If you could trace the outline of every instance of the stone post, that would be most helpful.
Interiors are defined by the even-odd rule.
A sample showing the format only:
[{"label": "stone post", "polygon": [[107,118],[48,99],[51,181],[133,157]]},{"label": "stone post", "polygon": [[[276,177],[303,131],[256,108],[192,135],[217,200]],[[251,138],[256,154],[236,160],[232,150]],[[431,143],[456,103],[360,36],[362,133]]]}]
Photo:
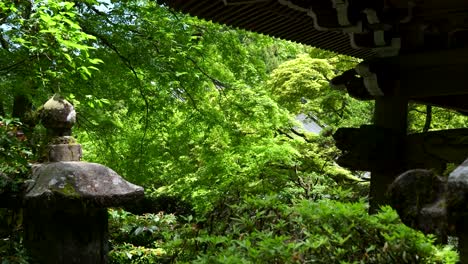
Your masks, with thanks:
[{"label": "stone post", "polygon": [[25,232],[25,244],[35,263],[60,264],[82,264],[107,263],[108,243],[108,228],[107,207],[116,207],[135,202],[144,196],[143,188],[127,182],[111,169],[96,163],[81,162],[81,147],[71,135],[71,129],[75,121],[75,110],[70,103],[56,95],[45,103],[40,113],[41,122],[46,128],[51,141],[46,150],[46,163],[32,165],[32,180],[27,189],[25,196],[24,224]]}]

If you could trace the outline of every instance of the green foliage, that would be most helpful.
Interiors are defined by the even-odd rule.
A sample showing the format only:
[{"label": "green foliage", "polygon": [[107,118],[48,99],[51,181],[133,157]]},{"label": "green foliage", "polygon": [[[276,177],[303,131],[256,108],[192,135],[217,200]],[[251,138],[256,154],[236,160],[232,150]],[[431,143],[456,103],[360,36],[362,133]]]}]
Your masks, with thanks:
[{"label": "green foliage", "polygon": [[[466,128],[468,125],[468,116],[462,114],[455,111],[445,109],[437,107],[431,107],[431,114],[429,122],[428,130],[440,130],[447,129]],[[409,107],[408,128],[409,132],[416,133],[423,132],[426,122],[428,122],[427,118],[427,107],[422,105],[416,104],[410,104]]]},{"label": "green foliage", "polygon": [[153,249],[155,248],[149,248],[138,246],[134,246],[125,242],[124,244],[118,246],[113,250],[109,253],[110,263],[149,263],[147,264],[154,263],[161,263],[160,258],[165,254],[164,250],[159,248]]},{"label": "green foliage", "polygon": [[[173,12],[155,1],[113,1],[109,2],[79,1],[70,2],[40,0],[33,9],[27,1],[2,1],[0,7],[5,13],[0,15],[0,111],[11,117],[13,97],[24,94],[37,107],[52,93],[59,91],[76,106],[78,115],[74,133],[83,147],[85,160],[105,164],[129,180],[145,186],[148,206],[154,213],[159,198],[170,197],[185,208],[184,216],[165,213],[136,215],[119,210],[110,210],[111,263],[170,263],[179,262],[218,263],[412,263],[453,263],[457,256],[451,248],[435,246],[432,239],[401,225],[394,212],[386,208],[379,215],[367,216],[365,202],[368,186],[350,172],[335,165],[337,151],[330,136],[315,136],[303,131],[294,117],[301,112],[328,125],[326,134],[339,126],[357,126],[371,121],[372,104],[355,101],[343,92],[331,90],[327,80],[358,63],[355,59],[215,24]],[[25,175],[27,164],[32,158],[28,145],[8,134],[16,129],[17,124],[0,126],[1,158],[0,168],[9,174]],[[15,239],[5,256],[22,255],[20,239]],[[444,115],[433,124],[442,128]],[[458,117],[451,120],[462,124]]]},{"label": "green foliage", "polygon": [[[113,231],[114,236],[124,236],[126,241],[139,241],[132,245],[124,243],[114,248],[111,254],[112,263],[164,263],[168,262],[215,263],[307,263],[311,262],[322,263],[456,263],[458,257],[451,247],[434,245],[434,238],[424,236],[421,232],[410,229],[401,223],[396,212],[387,207],[382,208],[381,212],[375,215],[368,215],[365,202],[345,203],[326,199],[315,202],[305,200],[289,203],[280,196],[249,197],[228,206],[229,213],[224,212],[223,217],[194,223],[191,218],[181,222],[171,217],[165,226],[160,224],[164,218],[163,214],[138,217],[120,211],[111,213],[113,226],[120,226],[120,231]],[[145,231],[152,239],[143,239]],[[153,229],[158,230],[156,234],[149,230]],[[142,247],[141,240],[146,241]]]},{"label": "green foliage", "polygon": [[26,264],[30,263],[30,259],[19,237],[14,238],[2,238],[0,241],[0,263],[5,264]]},{"label": "green foliage", "polygon": [[[22,123],[17,119],[4,118],[0,116],[0,206],[6,205],[5,200],[9,200],[23,191],[23,184],[29,172],[29,161],[34,157],[30,145],[25,143],[26,138],[22,130]],[[17,208],[13,210],[9,209],[0,208],[0,263],[23,264],[28,262],[28,256],[21,242],[22,240],[22,212]]]},{"label": "green foliage", "polygon": [[86,79],[90,77],[92,72],[97,70],[96,66],[102,62],[100,59],[91,57],[89,52],[92,48],[95,37],[84,32],[79,23],[79,15],[75,2],[52,0],[24,1],[12,1],[8,0],[0,2],[0,9],[2,13],[0,23],[0,41],[1,45],[0,52],[0,74],[0,104],[8,104],[13,99],[12,95],[23,94],[30,98],[36,97],[40,100],[45,100],[47,93],[58,92],[62,89],[66,90],[75,85],[74,80],[82,78]]},{"label": "green foliage", "polygon": [[20,121],[16,119],[0,118],[0,190],[0,194],[7,192],[18,192],[29,170],[29,161],[33,155],[32,150],[24,142],[25,138],[21,128],[22,125]]},{"label": "green foliage", "polygon": [[311,117],[318,122],[327,126],[339,127],[340,126],[357,126],[371,122],[373,104],[368,102],[360,102],[352,98],[342,91],[332,90],[329,85],[329,80],[339,73],[352,67],[352,63],[358,63],[356,59],[324,52],[312,50],[307,54],[303,54],[292,60],[285,62],[272,72],[270,78],[266,84],[266,88],[270,93],[273,99],[293,114],[303,113]]},{"label": "green foliage", "polygon": [[111,250],[109,256],[111,260],[110,263],[160,263],[160,261],[165,259],[167,254],[160,244],[163,239],[170,240],[176,221],[175,216],[162,213],[154,214],[147,214],[143,216],[139,216],[133,215],[122,210],[110,210],[109,228],[110,236]]},{"label": "green foliage", "polygon": [[276,99],[278,103],[286,108],[293,113],[300,113],[305,111],[301,98],[315,100],[328,86],[328,81],[333,75],[333,66],[324,59],[314,59],[307,55],[300,55],[297,59],[291,60],[282,64],[276,69],[272,73],[270,82],[268,84],[274,99]]}]

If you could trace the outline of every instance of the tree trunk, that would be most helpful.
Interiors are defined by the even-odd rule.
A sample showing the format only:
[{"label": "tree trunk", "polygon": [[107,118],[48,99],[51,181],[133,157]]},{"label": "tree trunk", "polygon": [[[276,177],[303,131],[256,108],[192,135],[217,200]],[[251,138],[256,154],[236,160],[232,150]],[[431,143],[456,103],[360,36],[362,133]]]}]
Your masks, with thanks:
[{"label": "tree trunk", "polygon": [[21,95],[16,95],[14,98],[12,114],[12,118],[13,117],[19,118],[23,122],[25,118],[27,113],[32,110],[32,103],[25,95],[19,94]]},{"label": "tree trunk", "polygon": [[423,132],[428,132],[430,128],[432,119],[432,106],[428,105],[426,107],[426,116],[425,123],[423,128]]}]

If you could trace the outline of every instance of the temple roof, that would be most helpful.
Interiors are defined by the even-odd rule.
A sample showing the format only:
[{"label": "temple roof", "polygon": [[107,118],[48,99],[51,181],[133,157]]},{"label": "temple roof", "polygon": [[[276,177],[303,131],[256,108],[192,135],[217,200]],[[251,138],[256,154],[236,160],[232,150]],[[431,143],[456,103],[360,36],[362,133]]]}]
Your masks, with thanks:
[{"label": "temple roof", "polygon": [[450,108],[467,113],[468,84],[468,1],[464,0],[158,0],[159,4],[167,5],[175,10],[207,20],[339,53],[364,59],[360,64],[332,80],[331,85],[338,89],[346,89],[350,95],[362,100],[367,100],[383,96],[399,97],[425,104]]},{"label": "temple roof", "polygon": [[364,59],[393,56],[399,54],[407,54],[415,52],[441,50],[464,47],[468,40],[468,14],[468,1],[460,0],[431,1],[387,0],[209,0],[160,0],[157,2],[165,4],[174,9],[204,19],[291,41]]},{"label": "temple roof", "polygon": [[245,1],[181,0],[167,0],[166,3],[177,10],[208,20],[271,36],[304,44],[349,55],[356,57],[365,58],[374,56],[372,49],[364,49],[358,50],[351,47],[348,34],[340,32],[322,31],[317,30],[314,26],[314,19],[306,12],[302,12],[289,7],[279,1]]}]

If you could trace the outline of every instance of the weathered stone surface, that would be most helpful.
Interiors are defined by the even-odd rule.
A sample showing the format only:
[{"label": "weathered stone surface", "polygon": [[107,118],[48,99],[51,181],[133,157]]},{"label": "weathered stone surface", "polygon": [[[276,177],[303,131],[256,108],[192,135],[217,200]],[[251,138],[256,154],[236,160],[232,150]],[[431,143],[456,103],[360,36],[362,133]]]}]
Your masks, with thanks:
[{"label": "weathered stone surface", "polygon": [[46,102],[43,106],[41,110],[41,121],[45,127],[49,129],[58,128],[71,128],[76,121],[76,113],[72,104],[67,101],[58,95],[54,95],[53,97]]},{"label": "weathered stone surface", "polygon": [[85,204],[100,207],[111,207],[120,206],[129,202],[134,202],[143,197],[144,193],[143,188],[126,181],[115,172],[109,168],[99,164],[83,162],[75,162],[57,162],[40,164],[33,166],[32,178],[34,181],[28,189],[25,196],[26,202],[47,202],[50,206],[56,203],[65,204],[71,201],[79,201]]},{"label": "weathered stone surface", "polygon": [[393,208],[396,209],[403,223],[411,227],[422,231],[425,233],[431,233],[437,235],[441,241],[445,240],[448,232],[447,219],[446,196],[447,185],[445,179],[436,175],[431,170],[415,169],[406,172],[397,177],[390,187],[389,190],[390,201]]},{"label": "weathered stone surface", "polygon": [[468,263],[468,158],[450,174],[448,178],[447,206],[448,220],[448,224],[456,230],[456,234],[459,239],[458,247],[459,249],[461,263]]},{"label": "weathered stone surface", "polygon": [[73,208],[73,210],[63,210],[56,208],[42,208],[38,207],[32,208],[29,207],[24,209],[24,242],[28,250],[33,259],[31,263],[58,264],[102,264],[107,263],[108,245],[108,216],[106,208]]},{"label": "weathered stone surface", "polygon": [[397,211],[402,221],[409,226],[427,233],[431,233],[436,234],[441,242],[445,242],[447,234],[458,236],[459,241],[458,246],[461,263],[468,263],[468,158],[451,173],[447,179],[435,175],[432,171],[426,170],[411,170],[406,172],[401,175],[394,181],[389,190],[392,205]]},{"label": "weathered stone surface", "polygon": [[457,183],[462,184],[468,186],[468,158],[451,173],[450,174],[448,180],[449,183]]},{"label": "weathered stone surface", "polygon": [[32,167],[31,179],[25,184],[26,188],[22,205],[24,209],[24,243],[34,263],[63,264],[107,264],[108,242],[108,230],[107,207],[118,207],[138,203],[144,196],[144,191],[142,187],[129,183],[108,167],[96,163],[80,162],[82,154],[81,147],[71,135],[71,129],[76,120],[76,114],[72,105],[61,97],[55,94],[40,110],[41,123],[47,128],[49,143],[45,149],[45,155],[44,160],[50,163],[37,164]]},{"label": "weathered stone surface", "polygon": [[68,161],[80,161],[82,156],[82,152],[81,145],[77,144],[58,144],[56,145],[52,145],[48,146],[48,158],[49,162]]},{"label": "weathered stone surface", "polygon": [[448,178],[448,188],[447,199],[448,211],[450,218],[451,224],[455,225],[459,225],[460,221],[468,216],[468,158],[450,174]]}]

